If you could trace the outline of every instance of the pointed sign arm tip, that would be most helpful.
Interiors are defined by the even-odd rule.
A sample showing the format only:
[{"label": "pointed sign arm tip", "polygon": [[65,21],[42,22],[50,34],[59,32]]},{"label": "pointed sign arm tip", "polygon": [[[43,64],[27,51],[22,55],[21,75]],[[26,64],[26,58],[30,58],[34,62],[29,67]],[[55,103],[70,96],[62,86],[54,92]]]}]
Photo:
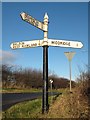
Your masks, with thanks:
[{"label": "pointed sign arm tip", "polygon": [[25,12],[21,12],[20,15],[23,21],[24,19],[25,21],[25,17],[26,13]]},{"label": "pointed sign arm tip", "polygon": [[81,42],[81,46],[84,47],[84,46]]},{"label": "pointed sign arm tip", "polygon": [[78,43],[80,43],[76,45],[81,47],[79,48],[83,48],[84,47],[83,43],[79,41]]},{"label": "pointed sign arm tip", "polygon": [[23,13],[24,14],[26,13],[22,11],[20,14],[21,17]]}]

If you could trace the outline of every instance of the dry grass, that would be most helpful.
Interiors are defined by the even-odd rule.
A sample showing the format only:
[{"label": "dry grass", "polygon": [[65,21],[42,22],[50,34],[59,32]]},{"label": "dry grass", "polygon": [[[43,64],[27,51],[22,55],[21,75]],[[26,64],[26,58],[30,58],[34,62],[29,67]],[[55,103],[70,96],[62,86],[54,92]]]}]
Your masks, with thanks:
[{"label": "dry grass", "polygon": [[90,88],[89,84],[90,82],[90,73],[86,72],[82,72],[79,77],[78,79],[77,77],[78,82],[76,86],[73,90],[71,94],[67,89],[65,92],[63,92],[62,96],[59,96],[52,106],[51,106],[48,114],[44,116],[47,118],[80,118],[85,119],[83,118],[87,119],[86,118],[89,120],[90,118],[89,112],[90,110],[90,91],[88,91]]},{"label": "dry grass", "polygon": [[88,110],[89,109],[88,105],[88,101],[87,97],[82,98],[84,97],[78,94],[78,92],[74,91],[73,91],[73,93],[69,93],[69,92],[62,94],[62,96],[59,96],[57,99],[50,108],[49,112],[47,112],[49,113],[45,115],[42,117],[49,118],[87,118],[89,117]]}]

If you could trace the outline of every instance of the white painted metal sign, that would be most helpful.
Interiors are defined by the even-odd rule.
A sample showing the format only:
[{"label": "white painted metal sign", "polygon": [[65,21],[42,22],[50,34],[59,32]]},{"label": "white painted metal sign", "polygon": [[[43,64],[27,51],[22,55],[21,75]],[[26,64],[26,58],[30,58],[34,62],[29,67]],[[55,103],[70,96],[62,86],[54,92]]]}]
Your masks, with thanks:
[{"label": "white painted metal sign", "polygon": [[26,13],[23,12],[20,14],[22,19],[27,22],[36,27],[44,31],[46,31],[43,23],[37,20],[31,16]]},{"label": "white painted metal sign", "polygon": [[77,48],[82,48],[83,46],[84,45],[80,42],[76,41],[70,41],[62,40],[48,39],[48,46],[55,46],[60,47],[58,46],[62,47],[66,47]]},{"label": "white painted metal sign", "polygon": [[31,48],[35,47],[42,46],[43,42],[43,40],[35,40],[31,41],[27,41],[15,42],[10,45],[10,46],[12,49],[25,48]]},{"label": "white painted metal sign", "polygon": [[80,42],[76,41],[69,41],[61,40],[47,39],[46,41],[44,40],[40,40],[26,41],[16,42],[11,44],[11,48],[13,49],[22,48],[29,48],[41,46],[52,46],[61,47],[65,47],[78,48],[82,48],[83,46],[84,45]]}]

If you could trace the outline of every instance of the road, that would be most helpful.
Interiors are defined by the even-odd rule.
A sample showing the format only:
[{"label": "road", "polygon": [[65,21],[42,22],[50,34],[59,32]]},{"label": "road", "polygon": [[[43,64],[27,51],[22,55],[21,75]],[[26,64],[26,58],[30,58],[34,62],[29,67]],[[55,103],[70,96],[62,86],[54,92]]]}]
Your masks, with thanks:
[{"label": "road", "polygon": [[[2,111],[4,111],[11,107],[13,105],[20,102],[28,100],[31,100],[42,97],[42,92],[35,92],[31,93],[3,93],[2,96]],[[57,92],[53,92],[53,95],[59,94]],[[49,94],[50,94],[50,93],[49,92]]]}]

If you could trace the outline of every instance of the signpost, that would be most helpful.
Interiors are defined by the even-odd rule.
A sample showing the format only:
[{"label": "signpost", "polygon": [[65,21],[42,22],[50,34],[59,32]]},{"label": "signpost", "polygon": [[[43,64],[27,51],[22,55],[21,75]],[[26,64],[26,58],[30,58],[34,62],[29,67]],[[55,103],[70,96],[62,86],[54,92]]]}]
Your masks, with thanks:
[{"label": "signpost", "polygon": [[71,61],[75,54],[75,52],[64,52],[65,55],[69,61],[69,65],[70,75],[70,92],[72,92],[71,89]]},{"label": "signpost", "polygon": [[43,82],[44,82],[43,86],[43,90],[42,103],[42,113],[48,112],[49,107],[48,100],[48,48],[47,44],[48,32],[48,17],[47,12],[44,17],[44,24],[46,31],[44,31],[44,39],[43,52]]},{"label": "signpost", "polygon": [[31,16],[24,12],[23,11],[20,15],[22,19],[23,20],[38,28],[44,32],[44,38],[45,39],[41,40],[25,41],[12,43],[10,46],[12,49],[25,48],[41,47],[43,47],[43,89],[42,104],[42,113],[44,113],[48,112],[49,107],[48,102],[48,46],[66,47],[78,48],[82,48],[83,46],[83,44],[82,43],[77,41],[75,42],[76,41],[72,41],[60,40],[48,39],[48,17],[47,12],[44,17],[44,21],[42,22],[41,22],[37,20]]}]

